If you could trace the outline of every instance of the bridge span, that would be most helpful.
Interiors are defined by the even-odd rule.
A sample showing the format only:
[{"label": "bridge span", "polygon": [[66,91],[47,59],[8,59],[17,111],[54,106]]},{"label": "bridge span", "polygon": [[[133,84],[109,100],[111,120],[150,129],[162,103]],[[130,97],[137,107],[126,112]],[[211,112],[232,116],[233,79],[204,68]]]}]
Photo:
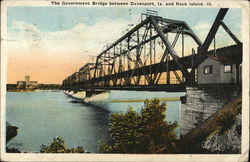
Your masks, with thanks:
[{"label": "bridge span", "polygon": [[[96,58],[95,62],[88,63],[67,78],[63,80],[62,87],[65,90],[72,90],[76,91],[81,90],[123,90],[156,91],[162,91],[175,92],[184,91],[187,85],[191,86],[197,84],[197,69],[200,63],[210,56],[222,57],[233,60],[237,70],[242,62],[242,44],[239,40],[230,30],[223,21],[228,9],[223,8],[219,10],[218,14],[204,42],[203,43],[185,21],[167,19],[159,16],[154,12],[150,14],[145,14],[145,19],[112,44],[102,51]],[[221,25],[236,44],[230,46],[219,48],[208,51],[209,46],[215,37],[216,32]],[[189,37],[196,44],[189,55],[184,51],[185,44],[185,37]],[[175,49],[177,42],[180,44],[180,49]]]}]

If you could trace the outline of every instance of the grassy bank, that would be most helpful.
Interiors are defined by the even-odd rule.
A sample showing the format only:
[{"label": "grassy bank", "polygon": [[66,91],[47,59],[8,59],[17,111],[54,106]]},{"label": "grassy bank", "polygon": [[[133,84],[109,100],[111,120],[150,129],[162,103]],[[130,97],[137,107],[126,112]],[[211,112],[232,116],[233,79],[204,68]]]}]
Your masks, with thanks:
[{"label": "grassy bank", "polygon": [[[113,100],[110,102],[117,103],[124,103],[139,102],[143,102],[146,100],[144,99],[138,99],[136,100]],[[158,100],[162,102],[163,101],[180,101],[180,98],[178,97],[176,98],[157,98]]]}]

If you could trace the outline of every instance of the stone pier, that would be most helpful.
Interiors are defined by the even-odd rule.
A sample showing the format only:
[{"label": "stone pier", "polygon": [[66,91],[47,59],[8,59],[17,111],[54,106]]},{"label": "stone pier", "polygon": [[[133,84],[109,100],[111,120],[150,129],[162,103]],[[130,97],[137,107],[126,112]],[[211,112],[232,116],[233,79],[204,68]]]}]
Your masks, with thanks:
[{"label": "stone pier", "polygon": [[201,86],[191,87],[186,87],[186,96],[182,98],[181,110],[180,125],[181,129],[180,133],[182,138],[185,134],[186,134],[192,129],[198,126],[226,104],[232,100],[232,99],[241,94],[241,86],[229,85],[199,85]]}]

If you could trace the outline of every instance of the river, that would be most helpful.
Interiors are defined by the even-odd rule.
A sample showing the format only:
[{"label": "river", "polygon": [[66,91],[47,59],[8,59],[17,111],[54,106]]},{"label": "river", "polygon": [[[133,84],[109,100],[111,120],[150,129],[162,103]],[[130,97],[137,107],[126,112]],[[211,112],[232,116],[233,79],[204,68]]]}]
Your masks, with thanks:
[{"label": "river", "polygon": [[[121,103],[117,102],[105,104],[102,108],[83,103],[73,102],[76,100],[68,96],[61,91],[56,92],[42,91],[35,92],[7,92],[6,99],[6,120],[11,124],[19,128],[17,136],[10,141],[7,145],[16,147],[23,152],[39,152],[41,144],[48,145],[49,141],[58,136],[62,136],[65,140],[66,145],[70,148],[79,146],[83,146],[84,149],[92,153],[98,153],[98,141],[104,140],[108,140],[108,117],[111,112],[126,112],[129,106],[134,107],[138,112],[143,105],[143,102],[131,102]],[[184,95],[184,93],[149,92],[113,91],[107,97],[114,99],[137,99],[160,97],[178,97]],[[180,101],[168,101],[167,121],[173,122],[175,121],[179,122]],[[179,134],[179,127],[177,130],[177,134]]]}]

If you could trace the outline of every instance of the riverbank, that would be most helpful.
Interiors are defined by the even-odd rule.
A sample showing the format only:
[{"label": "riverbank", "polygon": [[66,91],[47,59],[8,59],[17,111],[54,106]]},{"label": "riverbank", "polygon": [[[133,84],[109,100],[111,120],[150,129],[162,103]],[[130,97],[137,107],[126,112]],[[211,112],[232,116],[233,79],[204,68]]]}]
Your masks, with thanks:
[{"label": "riverbank", "polygon": [[59,84],[39,84],[33,87],[21,87],[16,85],[18,84],[7,84],[6,86],[7,92],[32,92],[38,90],[59,90],[61,89],[61,85]]},{"label": "riverbank", "polygon": [[12,125],[8,122],[6,122],[6,144],[8,142],[17,135],[18,131],[18,127]]},{"label": "riverbank", "polygon": [[[139,99],[135,100],[111,100],[111,102],[118,103],[119,102],[124,103],[139,102],[143,102],[146,100],[144,99]],[[177,98],[157,98],[158,100],[162,102],[163,101],[180,101],[180,97],[175,97]]]},{"label": "riverbank", "polygon": [[59,89],[10,89],[12,90],[7,90],[7,92],[43,92],[41,91],[48,92],[59,92],[63,90]]},{"label": "riverbank", "polygon": [[11,90],[7,90],[7,92],[34,92],[38,90],[36,89],[24,89],[26,90],[22,89],[9,89]]}]

